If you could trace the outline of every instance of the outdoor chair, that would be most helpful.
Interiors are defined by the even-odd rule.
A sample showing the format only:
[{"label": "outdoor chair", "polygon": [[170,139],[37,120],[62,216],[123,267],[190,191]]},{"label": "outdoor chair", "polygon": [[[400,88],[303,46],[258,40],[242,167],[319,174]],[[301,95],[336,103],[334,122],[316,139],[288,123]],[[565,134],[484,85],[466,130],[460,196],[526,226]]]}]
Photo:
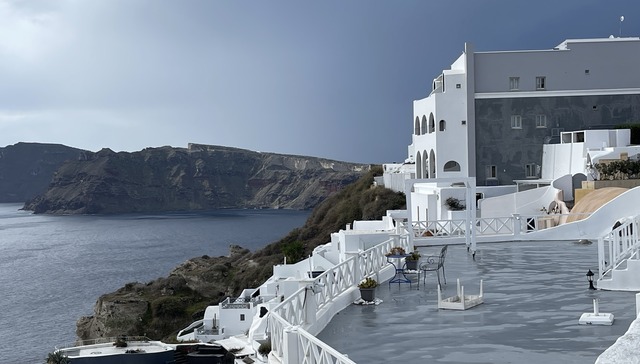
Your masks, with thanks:
[{"label": "outdoor chair", "polygon": [[423,284],[426,284],[426,273],[429,271],[435,271],[437,275],[438,280],[438,284],[440,284],[440,271],[442,271],[443,279],[446,285],[446,279],[444,267],[445,259],[448,245],[442,247],[439,255],[427,256],[423,258],[424,262],[420,263],[419,270],[424,275],[423,280]]}]

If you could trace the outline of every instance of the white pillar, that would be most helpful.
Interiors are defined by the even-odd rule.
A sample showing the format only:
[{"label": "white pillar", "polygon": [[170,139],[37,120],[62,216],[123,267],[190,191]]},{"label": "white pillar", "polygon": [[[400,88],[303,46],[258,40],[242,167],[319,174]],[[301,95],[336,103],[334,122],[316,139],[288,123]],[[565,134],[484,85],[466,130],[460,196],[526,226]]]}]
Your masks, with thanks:
[{"label": "white pillar", "polygon": [[316,295],[314,292],[315,289],[322,289],[318,286],[313,288],[313,282],[312,285],[306,288],[305,303],[305,322],[308,327],[316,323],[317,305],[316,299]]},{"label": "white pillar", "polygon": [[640,293],[637,293],[636,296],[636,316],[640,316]]},{"label": "white pillar", "polygon": [[301,358],[299,358],[300,352],[298,345],[298,335],[296,327],[292,327],[284,329],[283,333],[282,354],[283,352],[282,363],[285,364],[298,364],[302,362]]},{"label": "white pillar", "polygon": [[512,214],[513,222],[514,233],[514,237],[517,237],[521,235],[522,229],[522,220],[520,214]]}]

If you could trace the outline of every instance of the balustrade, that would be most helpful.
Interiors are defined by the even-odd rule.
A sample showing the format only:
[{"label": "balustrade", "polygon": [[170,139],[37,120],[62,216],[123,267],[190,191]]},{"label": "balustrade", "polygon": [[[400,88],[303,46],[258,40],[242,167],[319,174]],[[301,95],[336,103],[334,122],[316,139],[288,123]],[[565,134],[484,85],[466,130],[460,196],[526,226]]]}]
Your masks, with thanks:
[{"label": "balustrade", "polygon": [[[310,287],[303,287],[286,299],[273,309],[269,316],[269,325],[272,348],[272,354],[280,358],[283,363],[326,364],[355,364],[355,363],[308,332],[304,330],[306,314],[304,309],[305,299],[308,299],[308,290],[311,286],[315,292],[314,297],[317,308],[316,313],[331,302],[335,298],[355,286],[363,277],[375,274],[387,264],[385,254],[395,246],[401,246],[409,250],[407,239],[403,239],[398,236],[375,246],[327,270],[314,279]],[[285,348],[284,342],[287,341],[288,345],[295,345],[288,341],[290,335],[295,335],[297,349]],[[296,354],[297,358],[287,357]]]}]

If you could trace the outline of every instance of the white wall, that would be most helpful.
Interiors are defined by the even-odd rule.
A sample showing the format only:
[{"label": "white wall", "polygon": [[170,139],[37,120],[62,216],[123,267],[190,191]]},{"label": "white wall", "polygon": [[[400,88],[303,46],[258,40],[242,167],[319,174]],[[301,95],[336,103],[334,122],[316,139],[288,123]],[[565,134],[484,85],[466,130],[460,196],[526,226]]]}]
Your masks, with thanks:
[{"label": "white wall", "polygon": [[542,179],[552,180],[568,174],[586,173],[585,169],[586,165],[584,143],[569,143],[565,144],[547,144],[543,145],[543,154],[541,176]]},{"label": "white wall", "polygon": [[481,218],[509,217],[513,214],[530,215],[539,215],[543,214],[542,207],[548,208],[549,204],[554,200],[557,190],[552,187],[548,186],[496,197],[486,198],[480,202]]},{"label": "white wall", "polygon": [[[444,91],[433,92],[426,98],[414,101],[414,112],[411,131],[415,130],[415,120],[417,116],[421,120],[424,115],[429,121],[430,114],[434,115],[435,128],[434,132],[421,135],[413,135],[413,154],[416,164],[416,168],[424,168],[424,164],[418,158],[419,152],[422,160],[425,153],[429,155],[430,151],[434,149],[436,176],[429,175],[429,178],[453,178],[469,176],[469,162],[468,158],[470,145],[468,135],[468,119],[467,96],[470,91],[468,87],[468,78],[465,70],[466,68],[465,55],[463,54],[452,64],[451,69],[443,71],[444,81]],[[444,164],[450,161],[456,161],[460,166],[460,171],[444,172]],[[444,120],[446,126],[444,131],[440,131],[440,120]],[[424,178],[426,176],[416,173],[416,177],[420,176]],[[457,148],[450,148],[453,144]]]}]

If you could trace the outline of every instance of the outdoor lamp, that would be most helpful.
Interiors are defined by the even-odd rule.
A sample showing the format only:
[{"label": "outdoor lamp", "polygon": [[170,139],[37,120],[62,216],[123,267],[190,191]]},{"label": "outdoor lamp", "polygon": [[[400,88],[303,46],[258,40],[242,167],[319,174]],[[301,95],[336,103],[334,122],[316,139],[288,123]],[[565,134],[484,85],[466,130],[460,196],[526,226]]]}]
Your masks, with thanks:
[{"label": "outdoor lamp", "polygon": [[593,284],[594,277],[594,273],[589,269],[589,270],[586,275],[589,282],[589,289],[593,290],[597,290],[596,289]]}]

